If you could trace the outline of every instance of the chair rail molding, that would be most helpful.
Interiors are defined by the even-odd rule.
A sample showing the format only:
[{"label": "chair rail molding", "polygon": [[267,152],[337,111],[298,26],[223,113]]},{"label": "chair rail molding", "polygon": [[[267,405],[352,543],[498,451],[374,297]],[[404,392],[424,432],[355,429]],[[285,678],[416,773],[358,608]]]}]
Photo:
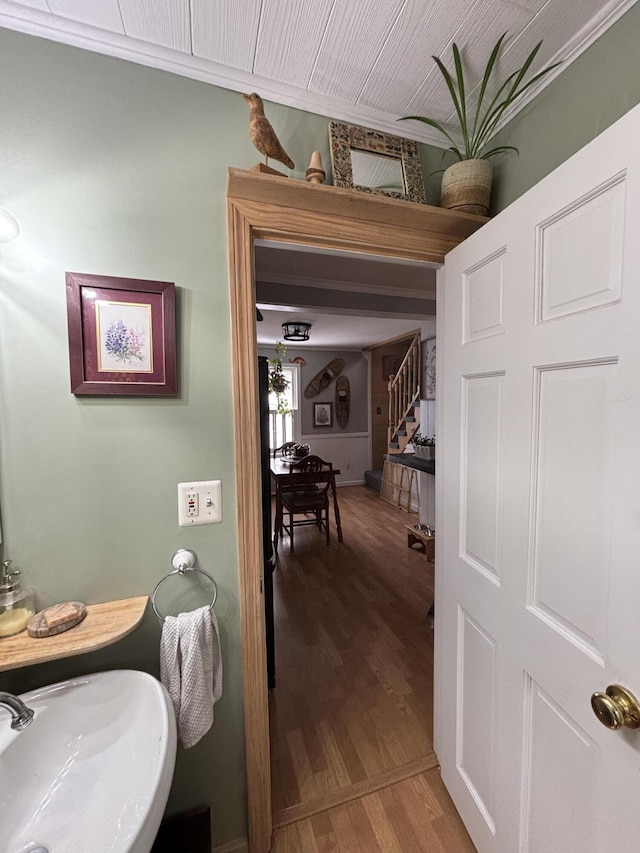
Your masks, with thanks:
[{"label": "chair rail molding", "polygon": [[371,435],[367,432],[359,432],[355,433],[330,433],[325,435],[319,436],[315,433],[302,436],[302,443],[309,443],[316,440],[320,440],[324,441],[331,440],[342,440],[367,438]]}]

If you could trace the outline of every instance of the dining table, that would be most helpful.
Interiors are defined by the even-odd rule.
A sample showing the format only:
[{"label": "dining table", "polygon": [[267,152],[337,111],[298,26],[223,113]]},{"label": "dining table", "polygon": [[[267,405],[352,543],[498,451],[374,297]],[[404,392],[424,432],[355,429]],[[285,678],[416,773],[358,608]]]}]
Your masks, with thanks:
[{"label": "dining table", "polygon": [[[290,457],[279,457],[270,459],[270,475],[275,488],[274,550],[277,556],[277,541],[281,531],[283,518],[282,505],[280,496],[284,486],[294,486],[303,482],[304,474],[298,467],[305,457],[298,458]],[[341,470],[331,467],[332,475],[330,485],[332,495],[335,521],[339,542],[343,542],[343,538],[339,508],[337,498],[335,476],[341,474]]]}]

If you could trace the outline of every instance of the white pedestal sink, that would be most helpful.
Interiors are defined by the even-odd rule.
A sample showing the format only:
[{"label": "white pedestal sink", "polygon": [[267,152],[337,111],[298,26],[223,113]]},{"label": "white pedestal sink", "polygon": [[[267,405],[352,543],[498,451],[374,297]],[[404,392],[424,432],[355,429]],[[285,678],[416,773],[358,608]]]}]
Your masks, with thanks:
[{"label": "white pedestal sink", "polygon": [[10,730],[10,715],[0,708],[0,852],[11,853],[149,853],[160,823],[172,780],[176,747],[176,731],[173,711],[166,691],[158,681],[144,672],[121,670],[83,676],[26,693],[19,697],[36,713],[32,723],[20,733]]}]

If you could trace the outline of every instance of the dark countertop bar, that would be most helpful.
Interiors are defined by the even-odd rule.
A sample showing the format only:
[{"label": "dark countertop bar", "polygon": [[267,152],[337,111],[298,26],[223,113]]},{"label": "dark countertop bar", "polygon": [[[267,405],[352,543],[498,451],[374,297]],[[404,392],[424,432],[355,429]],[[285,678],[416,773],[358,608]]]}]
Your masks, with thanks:
[{"label": "dark countertop bar", "polygon": [[405,453],[401,454],[388,454],[384,457],[389,461],[405,465],[430,474],[435,475],[435,460],[429,460],[411,453]]}]

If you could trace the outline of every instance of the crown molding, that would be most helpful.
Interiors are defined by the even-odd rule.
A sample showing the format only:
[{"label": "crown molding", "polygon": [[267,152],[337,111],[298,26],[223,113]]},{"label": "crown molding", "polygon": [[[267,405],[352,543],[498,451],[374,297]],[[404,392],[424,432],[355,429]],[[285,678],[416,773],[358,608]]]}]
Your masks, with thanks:
[{"label": "crown molding", "polygon": [[552,65],[557,62],[562,62],[559,66],[535,84],[510,108],[506,111],[493,136],[497,135],[510,121],[530,103],[571,64],[594,43],[614,24],[636,4],[637,0],[625,0],[621,5],[615,0],[608,0],[597,15],[565,45],[563,49],[555,54],[547,64]]},{"label": "crown molding", "polygon": [[443,148],[438,134],[427,129],[400,126],[384,113],[287,84],[164,47],[128,37],[121,33],[104,30],[30,7],[21,6],[8,0],[0,0],[0,26],[27,34],[51,40],[123,60],[166,71],[237,92],[259,91],[263,99],[311,113],[377,130]]},{"label": "crown molding", "polygon": [[[449,146],[437,132],[420,123],[400,125],[383,112],[329,97],[211,61],[95,27],[31,7],[19,5],[9,0],[0,0],[0,26],[17,31],[175,74],[237,92],[259,90],[263,99],[304,111],[410,139],[445,150]],[[507,112],[496,129],[496,134],[523,109],[560,74],[633,6],[636,0],[626,0],[620,6],[616,0],[608,0],[598,15],[581,30],[549,64],[562,59],[562,65],[540,80]]]}]

